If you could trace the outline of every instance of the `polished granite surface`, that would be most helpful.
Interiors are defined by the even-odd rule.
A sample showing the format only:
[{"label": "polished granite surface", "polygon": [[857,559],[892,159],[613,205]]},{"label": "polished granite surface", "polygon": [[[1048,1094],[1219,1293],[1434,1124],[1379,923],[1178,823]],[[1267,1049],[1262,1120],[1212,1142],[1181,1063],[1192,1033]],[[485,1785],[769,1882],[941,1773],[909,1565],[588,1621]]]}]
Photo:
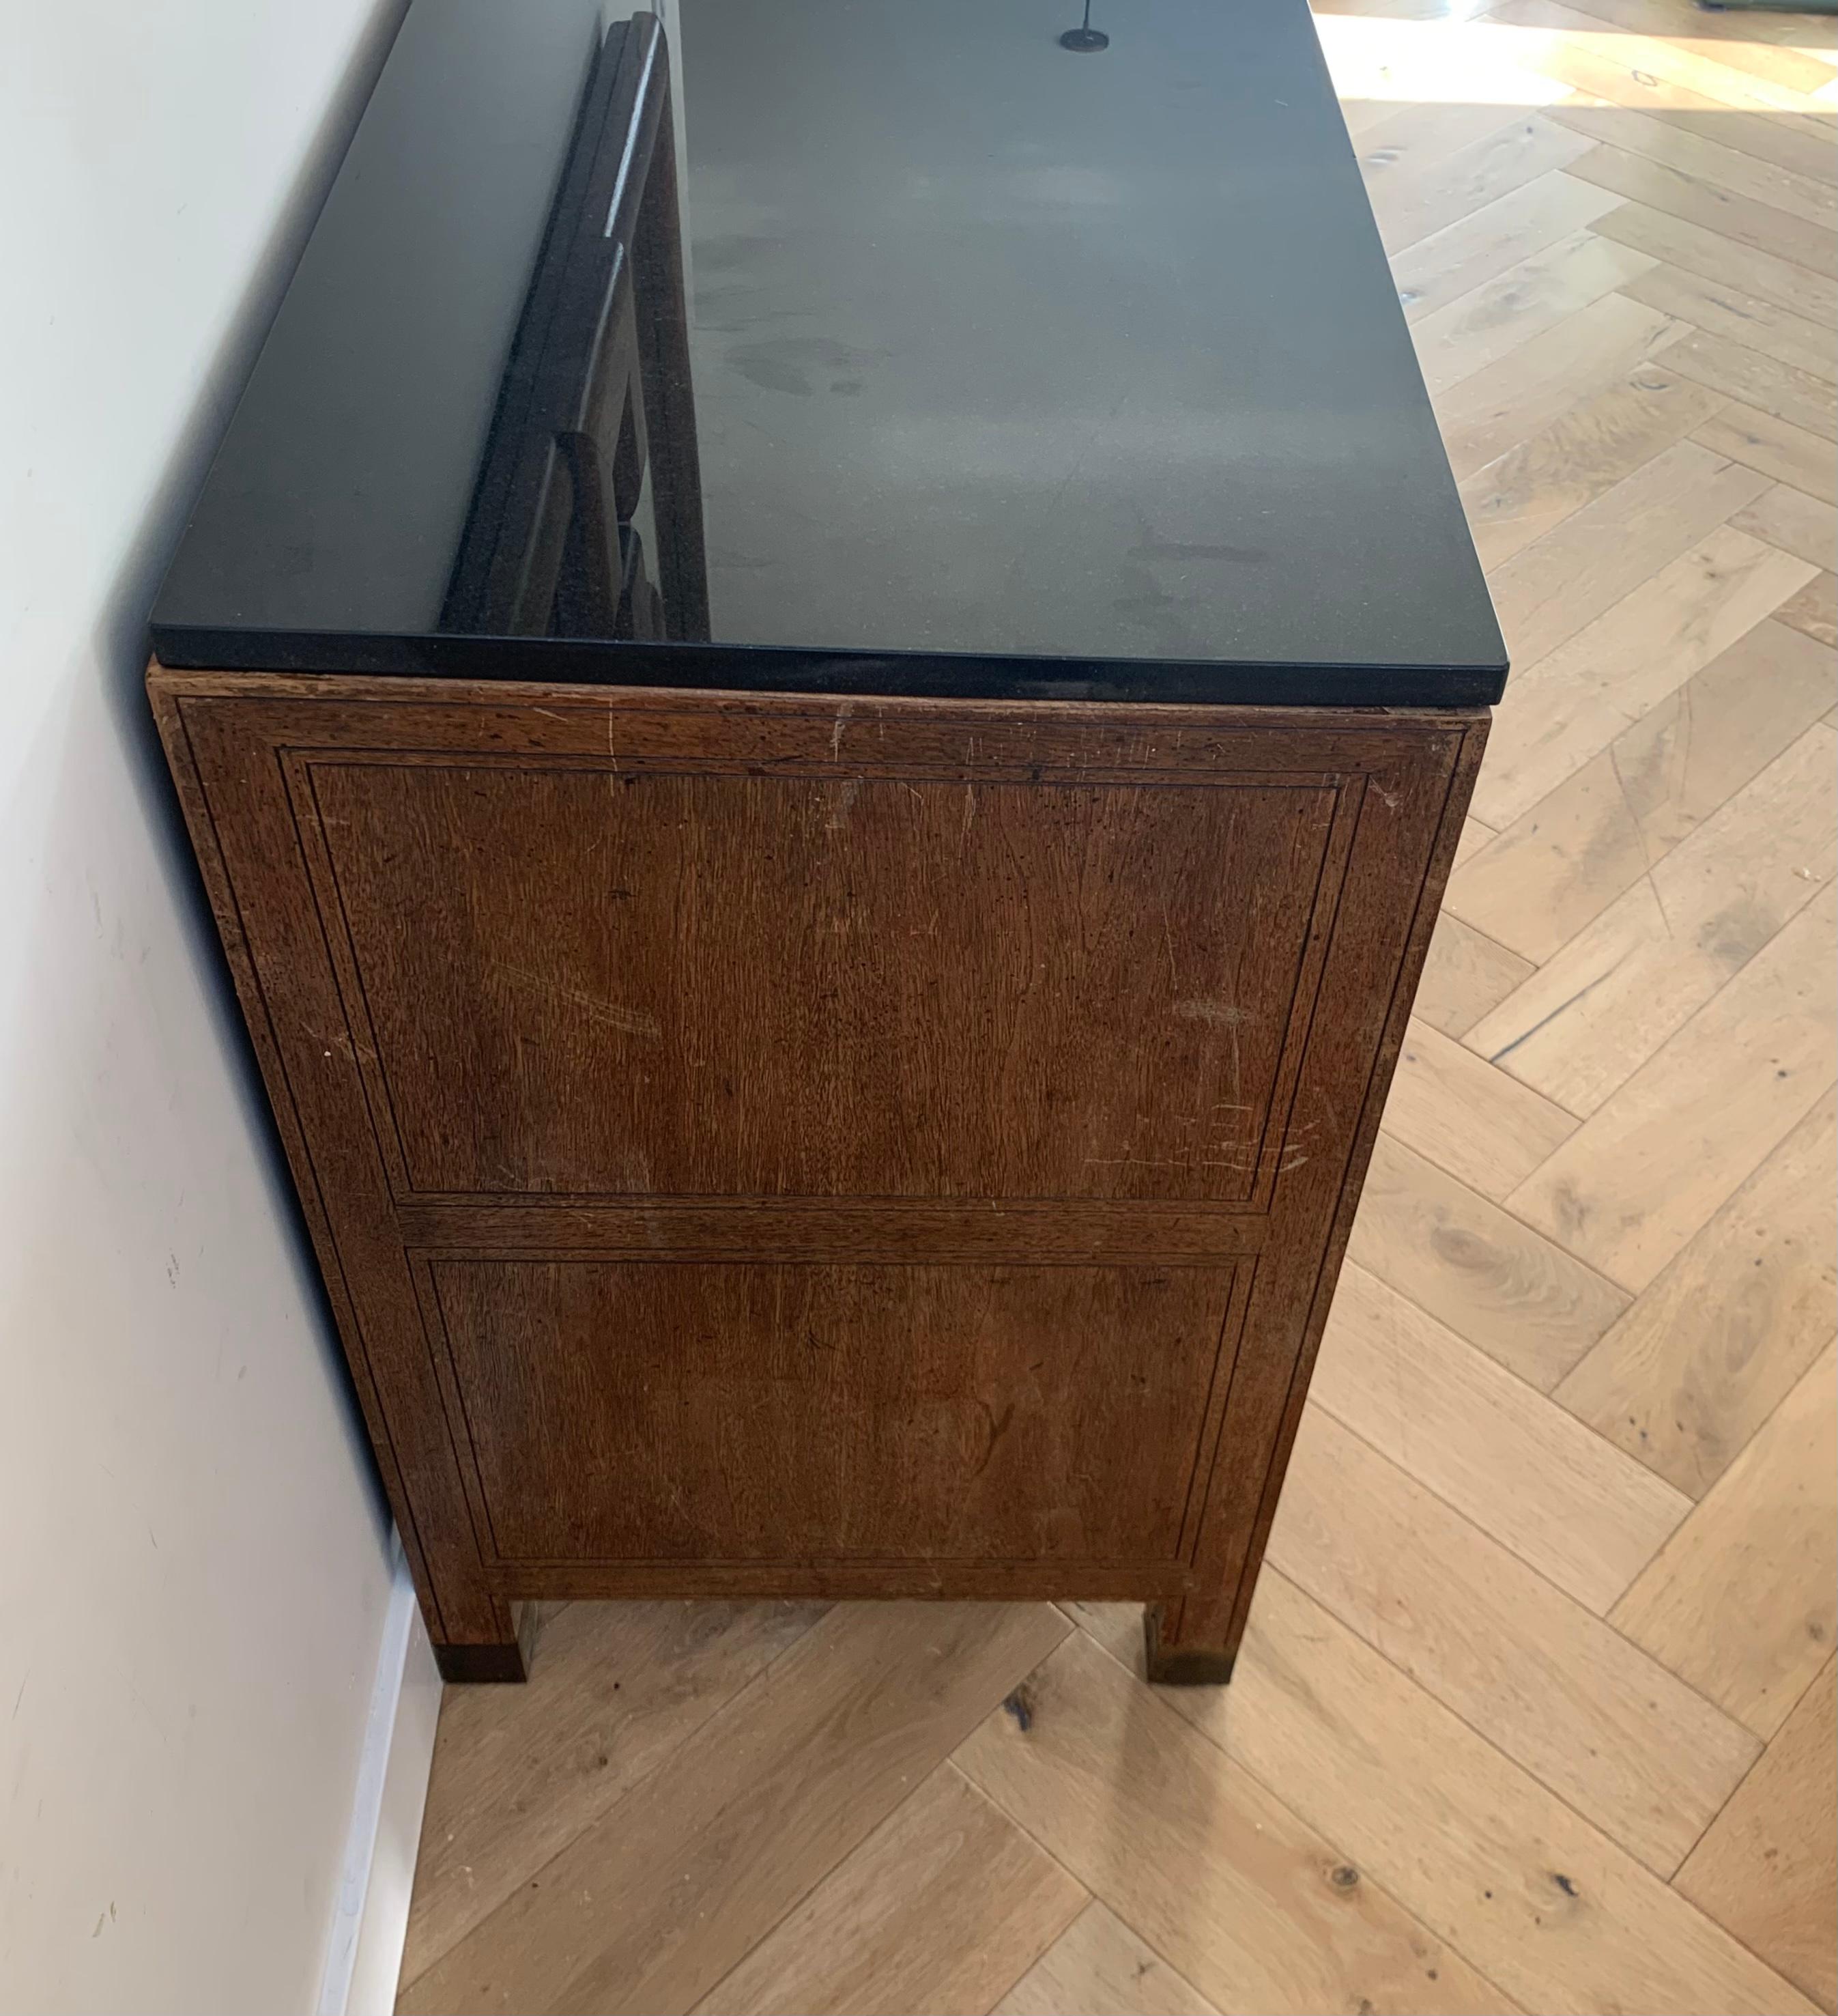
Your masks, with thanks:
[{"label": "polished granite surface", "polygon": [[1064,46],[1079,16],[1063,0],[681,0],[654,22],[586,0],[415,0],[218,456],[153,616],[155,648],[168,664],[589,679],[784,689],[1414,704],[1486,703],[1498,696],[1505,656],[1304,0],[1095,0],[1099,49]]}]

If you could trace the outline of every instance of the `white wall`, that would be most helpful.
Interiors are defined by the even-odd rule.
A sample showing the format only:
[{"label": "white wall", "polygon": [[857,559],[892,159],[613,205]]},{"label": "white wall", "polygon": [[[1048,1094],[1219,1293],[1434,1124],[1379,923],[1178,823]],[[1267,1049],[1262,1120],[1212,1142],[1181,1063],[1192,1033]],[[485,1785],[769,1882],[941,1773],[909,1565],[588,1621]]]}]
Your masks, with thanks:
[{"label": "white wall", "polygon": [[315,2003],[390,1584],[387,1529],[148,727],[140,684],[146,610],[222,423],[401,12],[394,0],[0,0],[0,2007],[10,2011],[295,2011]]}]

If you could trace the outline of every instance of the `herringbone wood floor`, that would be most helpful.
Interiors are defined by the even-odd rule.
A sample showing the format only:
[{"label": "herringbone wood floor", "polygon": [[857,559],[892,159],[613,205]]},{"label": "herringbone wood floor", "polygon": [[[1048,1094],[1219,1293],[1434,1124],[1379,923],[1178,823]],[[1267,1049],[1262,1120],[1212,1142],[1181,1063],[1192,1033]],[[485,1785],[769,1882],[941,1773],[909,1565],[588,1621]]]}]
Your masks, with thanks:
[{"label": "herringbone wood floor", "polygon": [[1437,0],[1340,0],[1321,26],[1516,663],[1425,984],[1235,1684],[1156,1694],[1141,1683],[1135,1614],[1107,1607],[574,1606],[551,1614],[530,1688],[455,1691],[444,1710],[405,1971],[404,2008],[673,2011],[1800,2011],[1838,2006],[1834,1946],[1833,589],[1835,83],[1831,24],[1658,0],[1509,0],[1469,20]]}]

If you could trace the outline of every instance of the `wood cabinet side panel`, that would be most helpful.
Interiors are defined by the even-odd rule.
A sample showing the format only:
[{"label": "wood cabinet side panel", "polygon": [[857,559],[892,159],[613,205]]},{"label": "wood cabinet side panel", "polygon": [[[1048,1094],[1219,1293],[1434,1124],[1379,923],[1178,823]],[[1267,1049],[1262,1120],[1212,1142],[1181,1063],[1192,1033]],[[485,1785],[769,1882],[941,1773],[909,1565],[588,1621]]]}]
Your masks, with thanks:
[{"label": "wood cabinet side panel", "polygon": [[[1194,1598],[1240,1625],[1485,728],[1483,715],[834,700],[162,671],[149,680],[193,837],[390,1493],[437,1631],[451,1642],[502,1640],[510,1596],[762,1593],[1113,1594]],[[1269,1183],[1235,1202],[1139,1192],[1087,1201],[1043,1236],[1038,1203],[1016,1212],[1007,1251],[998,1216],[966,1229],[990,1198],[653,1197],[414,1195],[387,1152],[371,1034],[333,950],[343,922],[326,912],[324,844],[298,819],[301,751],[363,763],[510,760],[607,773],[610,758],[651,774],[802,779],[827,804],[854,777],[897,773],[973,790],[994,780],[1026,790],[1161,782],[1205,788],[1232,772],[1316,792],[1332,783],[1344,880],[1308,928],[1319,988],[1297,994],[1304,1020],[1269,1093]],[[804,1262],[936,1263],[989,1273],[1035,1262],[1229,1269],[1235,1287],[1216,1377],[1186,1396],[1195,1477],[1182,1505],[1178,1561],[976,1561],[973,1532],[957,1562],[841,1560],[814,1528],[783,1560],[500,1561],[430,1288],[435,1265],[473,1258],[541,1269],[561,1255],[633,1262],[660,1236],[682,1262],[767,1262],[789,1236]]]}]

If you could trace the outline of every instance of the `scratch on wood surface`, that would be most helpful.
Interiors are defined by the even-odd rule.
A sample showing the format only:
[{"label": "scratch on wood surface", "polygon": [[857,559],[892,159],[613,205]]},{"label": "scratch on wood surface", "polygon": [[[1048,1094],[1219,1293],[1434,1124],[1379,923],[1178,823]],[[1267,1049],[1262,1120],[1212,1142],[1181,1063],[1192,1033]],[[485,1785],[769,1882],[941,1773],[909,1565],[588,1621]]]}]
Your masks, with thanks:
[{"label": "scratch on wood surface", "polygon": [[1236,1026],[1245,1021],[1244,1011],[1236,1005],[1221,999],[1196,998],[1176,1003],[1172,1012],[1181,1019],[1200,1021],[1218,1026]]},{"label": "scratch on wood surface", "polygon": [[840,761],[840,753],[847,722],[853,711],[854,704],[852,700],[843,700],[839,705],[832,733],[831,743],[833,761]]},{"label": "scratch on wood surface", "polygon": [[628,1034],[656,1039],[662,1036],[661,1027],[654,1017],[600,999],[581,989],[574,988],[495,958],[489,962],[490,968],[523,985],[570,1003],[595,1021]]}]

